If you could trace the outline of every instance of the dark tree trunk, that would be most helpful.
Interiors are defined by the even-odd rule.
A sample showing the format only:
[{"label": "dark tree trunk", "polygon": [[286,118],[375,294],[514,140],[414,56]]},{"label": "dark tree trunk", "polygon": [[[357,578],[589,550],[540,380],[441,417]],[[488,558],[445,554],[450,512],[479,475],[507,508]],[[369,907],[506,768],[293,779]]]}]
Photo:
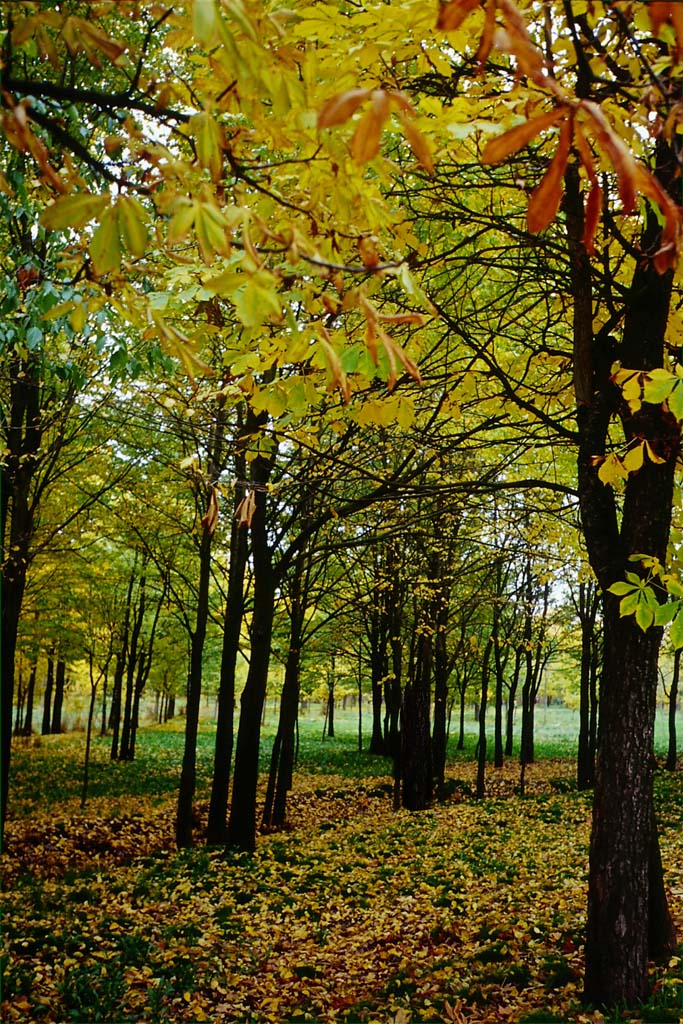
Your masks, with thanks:
[{"label": "dark tree trunk", "polygon": [[514,723],[516,702],[520,676],[523,647],[517,646],[515,653],[515,661],[512,678],[508,687],[508,701],[506,721],[505,755],[510,757],[513,753],[514,737]]},{"label": "dark tree trunk", "polygon": [[[621,343],[593,333],[593,301],[590,264],[582,243],[583,217],[577,166],[568,170],[566,208],[574,305],[574,367],[579,435],[578,480],[582,525],[592,568],[604,595],[604,650],[599,705],[599,731],[590,858],[585,987],[585,999],[599,1005],[636,1005],[649,994],[648,959],[652,949],[651,908],[658,907],[660,934],[672,933],[661,874],[654,869],[659,862],[652,793],[654,717],[658,677],[657,666],[661,629],[640,630],[632,616],[619,618],[619,600],[607,592],[609,586],[637,567],[629,557],[643,553],[665,561],[670,527],[675,463],[680,449],[680,426],[664,407],[647,403],[632,413],[610,379],[612,359],[618,358],[625,367],[647,370],[662,366],[673,274],[658,274],[650,257],[661,245],[661,229],[653,213],[648,211],[639,256],[625,303],[625,318]],[[646,459],[642,468],[625,482],[623,504],[619,515],[612,489],[598,478],[595,458],[605,454],[611,420],[621,421],[626,442],[644,438],[661,463]],[[656,172],[677,197],[680,190],[675,159],[663,137],[658,140]]]},{"label": "dark tree trunk", "polygon": [[404,691],[401,723],[401,756],[400,760],[401,782],[401,794],[403,806],[410,810],[422,810],[430,805],[432,798],[432,761],[430,719],[430,691],[432,655],[431,638],[427,630],[422,628],[417,639],[414,678],[409,682]]},{"label": "dark tree trunk", "polygon": [[40,411],[41,394],[38,355],[32,352],[25,360],[13,352],[8,359],[10,400],[9,417],[5,436],[7,451],[0,463],[0,537],[2,544],[0,591],[0,821],[0,837],[4,832],[8,798],[12,735],[12,713],[14,700],[15,662],[18,629],[30,559],[30,549],[34,526],[34,514],[30,499],[31,483],[40,452],[42,433]]},{"label": "dark tree trunk", "polygon": [[116,656],[109,721],[109,727],[112,731],[112,738],[110,752],[110,760],[117,760],[119,756],[119,745],[121,721],[121,713],[123,689],[123,682],[129,657],[129,641],[132,606],[132,598],[136,574],[138,552],[136,552],[133,566],[130,573],[127,590],[124,617],[119,649]]},{"label": "dark tree trunk", "polygon": [[330,738],[334,738],[335,734],[335,695],[336,673],[336,661],[334,653],[331,656],[331,664],[328,670],[327,685],[328,690],[322,739],[324,740],[326,735]]},{"label": "dark tree trunk", "polygon": [[[251,525],[254,594],[251,630],[251,653],[248,673],[240,704],[240,716],[236,748],[233,788],[228,827],[227,846],[253,852],[256,841],[256,795],[258,779],[261,717],[266,693],[270,654],[275,596],[275,580],[266,526],[266,493],[262,486],[256,492],[256,506]],[[266,484],[272,464],[261,459],[256,459],[251,465],[259,484]]]},{"label": "dark tree trunk", "polygon": [[577,786],[580,791],[592,788],[595,778],[595,700],[592,692],[595,661],[596,629],[596,622],[599,600],[597,588],[593,582],[579,584],[578,610],[581,628],[580,696],[578,752],[577,759]]},{"label": "dark tree trunk", "polygon": [[482,800],[486,794],[486,784],[485,780],[486,772],[487,747],[486,720],[490,671],[490,658],[492,647],[492,641],[490,637],[486,646],[482,663],[481,688],[481,693],[478,711],[478,721],[477,764],[476,797]]},{"label": "dark tree trunk", "polygon": [[178,849],[192,847],[193,801],[196,784],[196,746],[201,698],[202,676],[202,663],[208,616],[211,569],[211,550],[212,530],[206,521],[202,527],[199,554],[199,580],[195,624],[191,637],[189,662],[183,755],[176,813],[175,836]]},{"label": "dark tree trunk", "polygon": [[132,624],[127,659],[125,696],[119,755],[119,760],[133,760],[132,738],[134,712],[133,708],[140,655],[140,639],[144,618],[146,602],[146,579],[144,566],[139,581],[137,599],[132,612]]},{"label": "dark tree trunk", "polygon": [[282,828],[286,820],[286,807],[287,795],[292,785],[295,745],[295,732],[299,706],[300,650],[302,621],[297,628],[293,622],[285,673],[285,678],[281,697],[279,721],[271,758],[270,772],[263,814],[263,822],[266,827]]},{"label": "dark tree trunk", "polygon": [[33,717],[36,677],[37,677],[37,667],[38,661],[37,657],[31,662],[27,691],[25,715],[22,732],[24,736],[28,736],[32,735],[33,729]]},{"label": "dark tree trunk", "polygon": [[[233,514],[226,610],[223,633],[213,773],[206,841],[210,844],[225,844],[227,836],[227,815],[234,736],[235,677],[244,613],[244,578],[246,569],[248,548],[248,535],[246,530],[238,525],[237,517]],[[235,488],[235,511],[241,499],[241,490]],[[240,461],[238,468],[239,479],[244,479],[244,469]]]},{"label": "dark tree trunk", "polygon": [[668,750],[665,766],[668,771],[675,771],[677,763],[677,741],[676,718],[678,699],[681,657],[683,653],[683,649],[679,648],[675,651],[672,679],[670,685],[668,715]]},{"label": "dark tree trunk", "polygon": [[45,689],[43,703],[43,711],[41,731],[42,735],[49,735],[51,730],[52,706],[52,699],[54,684],[54,674],[55,666],[53,654],[55,648],[53,648],[47,658],[47,671]]},{"label": "dark tree trunk", "polygon": [[459,690],[459,730],[457,746],[458,750],[464,750],[465,725],[467,685],[462,685]]},{"label": "dark tree trunk", "polygon": [[[495,691],[494,726],[494,767],[501,769],[504,765],[503,736],[503,702],[504,680],[504,669],[499,637],[496,630],[494,641]],[[495,624],[497,628],[497,617]]]},{"label": "dark tree trunk", "polygon": [[437,596],[436,629],[433,642],[434,652],[434,714],[433,737],[433,764],[435,785],[438,799],[444,799],[445,774],[447,751],[448,678],[449,674],[446,641],[446,630],[448,618],[448,596],[443,588]]},{"label": "dark tree trunk", "polygon": [[57,661],[55,674],[54,697],[50,730],[52,734],[60,734],[62,730],[62,713],[66,675],[66,665],[63,659],[59,658]]}]

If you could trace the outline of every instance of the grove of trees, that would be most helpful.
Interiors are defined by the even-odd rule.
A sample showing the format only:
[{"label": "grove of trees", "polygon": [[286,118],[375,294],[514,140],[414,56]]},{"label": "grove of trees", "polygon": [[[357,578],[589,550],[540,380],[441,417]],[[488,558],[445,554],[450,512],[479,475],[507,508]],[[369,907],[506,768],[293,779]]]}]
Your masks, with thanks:
[{"label": "grove of trees", "polygon": [[[113,761],[133,759],[143,695],[156,692],[160,719],[181,696],[185,715],[175,831],[179,849],[197,841],[193,813],[200,706],[210,680],[217,720],[208,842],[253,852],[259,827],[283,827],[294,773],[297,715],[308,672],[322,671],[332,736],[335,684],[342,674],[371,699],[370,751],[391,758],[395,804],[418,812],[445,795],[447,735],[462,730],[466,704],[477,702],[479,728],[477,796],[485,797],[488,753],[500,767],[519,731],[521,771],[534,760],[534,715],[548,663],[559,651],[577,679],[581,712],[577,785],[594,789],[584,991],[592,1004],[636,1006],[649,992],[648,963],[674,953],[678,941],[667,901],[653,800],[654,725],[663,635],[673,651],[683,646],[678,477],[683,402],[681,269],[683,20],[680,4],[563,0],[447,0],[438,11],[421,0],[295,3],[284,9],[266,0],[18,1],[0,4],[2,19],[0,377],[2,536],[2,821],[11,809],[11,734],[41,730],[59,732],[71,671],[88,672],[87,734],[107,733]],[[281,693],[265,808],[257,806],[260,724],[276,675]],[[676,768],[677,652],[669,693],[672,737],[667,767]]]}]

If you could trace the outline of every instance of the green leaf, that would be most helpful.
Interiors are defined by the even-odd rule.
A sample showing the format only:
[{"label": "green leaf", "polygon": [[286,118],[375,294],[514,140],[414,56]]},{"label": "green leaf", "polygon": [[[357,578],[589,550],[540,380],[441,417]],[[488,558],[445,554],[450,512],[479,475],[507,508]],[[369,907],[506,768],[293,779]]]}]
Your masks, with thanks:
[{"label": "green leaf", "polygon": [[109,196],[95,195],[87,194],[61,196],[56,199],[54,203],[45,209],[40,218],[43,226],[49,230],[61,230],[67,228],[80,228],[96,218],[109,203]]},{"label": "green leaf", "polygon": [[683,382],[678,381],[668,397],[668,406],[672,414],[679,420],[683,420]]},{"label": "green leaf", "polygon": [[636,621],[640,628],[645,632],[654,622],[654,613],[647,603],[644,601],[640,601],[635,611],[635,615]]},{"label": "green leaf", "polygon": [[639,605],[640,601],[640,592],[636,590],[629,595],[623,598],[620,604],[620,616],[623,617],[633,614]]},{"label": "green leaf", "polygon": [[638,586],[634,586],[633,584],[622,581],[618,581],[608,588],[609,592],[617,596],[624,596],[640,589]]},{"label": "green leaf", "polygon": [[670,640],[675,650],[683,646],[683,604],[679,601],[676,606],[677,613],[672,622],[669,634]]},{"label": "green leaf", "polygon": [[655,625],[662,626],[670,623],[676,614],[679,607],[677,603],[670,603],[668,602],[658,606],[655,612]]}]

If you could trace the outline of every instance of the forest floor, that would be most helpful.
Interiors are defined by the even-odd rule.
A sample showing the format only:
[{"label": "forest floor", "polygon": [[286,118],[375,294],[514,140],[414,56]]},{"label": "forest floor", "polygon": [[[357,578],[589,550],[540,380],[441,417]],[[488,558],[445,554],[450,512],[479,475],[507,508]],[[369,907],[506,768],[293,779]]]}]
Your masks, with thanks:
[{"label": "forest floor", "polygon": [[[473,800],[474,763],[462,759],[448,765],[453,791],[448,801],[422,813],[393,812],[386,762],[352,753],[352,738],[304,744],[291,798],[289,829],[260,836],[253,856],[211,851],[199,843],[206,815],[211,733],[201,733],[196,848],[178,854],[173,843],[174,796],[181,739],[178,730],[142,729],[138,759],[131,765],[108,764],[104,742],[95,746],[90,799],[83,814],[78,808],[83,736],[55,736],[16,745],[12,811],[3,858],[3,1022],[194,1024],[198,1022],[372,1022],[394,1024],[425,1021],[464,1022],[645,1021],[657,1024],[683,1021],[683,982],[680,957],[653,971],[653,996],[638,1012],[604,1015],[580,1003],[591,795],[576,792],[571,759],[544,758],[528,768],[526,796],[518,795],[519,769],[513,761],[500,771],[489,767],[487,800]],[[660,772],[657,783],[662,852],[672,907],[683,936],[683,772]]]}]

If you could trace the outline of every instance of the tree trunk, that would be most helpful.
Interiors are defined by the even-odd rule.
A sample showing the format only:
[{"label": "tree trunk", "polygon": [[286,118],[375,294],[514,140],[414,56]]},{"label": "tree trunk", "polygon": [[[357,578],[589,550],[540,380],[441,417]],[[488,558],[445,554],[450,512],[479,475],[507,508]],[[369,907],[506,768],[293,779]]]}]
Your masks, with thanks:
[{"label": "tree trunk", "polygon": [[518,646],[515,652],[515,661],[512,678],[508,687],[508,700],[506,720],[506,729],[505,748],[504,752],[506,756],[512,756],[514,743],[514,724],[516,700],[519,683],[523,648]]},{"label": "tree trunk", "polygon": [[[660,932],[671,932],[673,926],[660,927],[668,915],[662,877],[657,874],[658,853],[652,801],[653,741],[660,628],[641,631],[631,615],[620,619],[618,599],[608,593],[609,586],[637,568],[629,557],[643,553],[665,562],[670,526],[675,465],[680,448],[680,426],[663,406],[646,403],[633,413],[611,381],[611,361],[617,357],[625,367],[648,370],[663,366],[665,337],[673,278],[671,272],[658,274],[650,258],[661,246],[661,229],[654,214],[648,210],[638,258],[625,304],[625,318],[621,343],[593,333],[593,300],[590,263],[582,242],[583,215],[577,166],[567,170],[566,208],[574,314],[574,367],[579,435],[578,483],[581,518],[589,559],[604,596],[604,651],[599,703],[600,722],[590,857],[585,987],[585,997],[595,1005],[635,1005],[649,995],[648,958],[651,948],[650,907],[659,907]],[[619,512],[612,490],[598,478],[595,457],[605,456],[611,420],[621,421],[626,443],[644,438],[661,462],[649,460],[625,482],[623,503]],[[680,191],[675,158],[663,137],[657,140],[657,175],[676,197]]]},{"label": "tree trunk", "polygon": [[492,647],[492,640],[490,637],[486,646],[482,663],[481,694],[478,712],[478,722],[479,726],[477,748],[477,766],[476,795],[477,799],[483,799],[486,794],[486,785],[485,780],[487,751],[486,718],[490,669],[490,658]]},{"label": "tree trunk", "polygon": [[[236,747],[233,788],[228,827],[227,846],[252,852],[256,842],[256,795],[258,779],[261,718],[266,694],[275,600],[275,581],[266,525],[266,491],[260,487],[256,492],[256,505],[251,524],[254,596],[251,629],[251,654],[247,680],[241,697],[239,726]],[[262,485],[267,481],[271,466],[258,458],[252,465],[252,471],[261,469],[258,479]]]},{"label": "tree trunk", "polygon": [[178,849],[192,847],[193,801],[196,784],[196,746],[201,697],[203,652],[207,626],[211,569],[211,550],[212,528],[204,522],[200,541],[198,594],[194,629],[191,636],[185,723],[184,745],[175,824],[175,836]]},{"label": "tree trunk", "polygon": [[34,701],[38,659],[35,657],[30,666],[30,672],[27,691],[25,716],[22,730],[23,736],[28,736],[32,735],[33,729],[33,719]]},{"label": "tree trunk", "polygon": [[51,730],[52,706],[52,697],[54,685],[54,671],[55,667],[53,654],[54,652],[54,646],[47,658],[47,671],[43,707],[42,725],[41,730],[42,735],[49,735]]},{"label": "tree trunk", "polygon": [[[235,678],[244,614],[244,582],[248,551],[248,531],[239,525],[237,511],[243,495],[241,486],[235,484],[230,546],[230,557],[217,706],[217,719],[212,783],[207,830],[207,843],[212,844],[225,844],[227,837],[227,819],[231,768],[234,740]],[[244,479],[245,473],[244,457],[240,454],[236,459],[235,469],[238,479]]]},{"label": "tree trunk", "polygon": [[50,730],[52,734],[60,734],[62,730],[62,713],[64,693],[66,678],[66,665],[63,659],[57,659],[55,675],[54,697]]},{"label": "tree trunk", "polygon": [[418,636],[413,680],[408,683],[404,691],[401,726],[401,756],[400,760],[402,805],[410,810],[422,810],[430,805],[432,798],[432,761],[430,719],[431,637],[424,626]]},{"label": "tree trunk", "polygon": [[683,648],[678,648],[675,653],[672,678],[669,693],[668,724],[668,749],[665,767],[670,771],[675,771],[677,763],[677,741],[676,718],[679,685],[681,656],[683,655]]}]

